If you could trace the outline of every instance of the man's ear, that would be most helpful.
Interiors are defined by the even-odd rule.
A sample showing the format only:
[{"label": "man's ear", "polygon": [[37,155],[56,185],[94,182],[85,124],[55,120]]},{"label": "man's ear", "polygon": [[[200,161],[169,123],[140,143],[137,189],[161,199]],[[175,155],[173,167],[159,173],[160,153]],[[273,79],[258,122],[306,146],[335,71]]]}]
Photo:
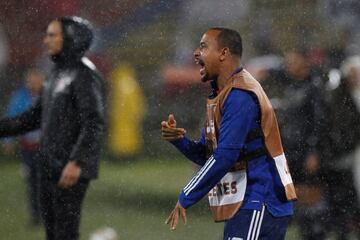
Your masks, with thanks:
[{"label": "man's ear", "polygon": [[222,48],[220,54],[220,61],[224,61],[228,56],[229,58],[230,51],[228,47],[224,47],[226,48]]}]

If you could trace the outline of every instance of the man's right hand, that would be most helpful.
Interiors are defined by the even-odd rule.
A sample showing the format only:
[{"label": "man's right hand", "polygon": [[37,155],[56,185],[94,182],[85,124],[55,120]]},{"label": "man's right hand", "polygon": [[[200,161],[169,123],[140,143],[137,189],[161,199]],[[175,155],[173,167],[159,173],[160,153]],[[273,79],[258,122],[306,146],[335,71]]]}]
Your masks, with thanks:
[{"label": "man's right hand", "polygon": [[170,141],[174,141],[180,139],[184,137],[186,133],[186,130],[183,128],[176,128],[176,121],[173,114],[170,114],[167,121],[163,121],[161,122],[161,126],[162,138],[165,140]]}]

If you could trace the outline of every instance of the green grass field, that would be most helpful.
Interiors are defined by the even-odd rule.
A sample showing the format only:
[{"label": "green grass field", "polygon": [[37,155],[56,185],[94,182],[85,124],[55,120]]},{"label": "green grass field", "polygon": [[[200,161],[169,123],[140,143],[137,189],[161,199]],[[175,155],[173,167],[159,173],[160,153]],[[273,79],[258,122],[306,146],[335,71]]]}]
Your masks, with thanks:
[{"label": "green grass field", "polygon": [[[125,163],[102,162],[100,177],[97,181],[93,181],[86,197],[83,210],[81,229],[81,240],[88,240],[90,233],[101,227],[112,227],[118,232],[119,240],[145,239],[150,240],[183,240],[196,239],[217,240],[222,239],[222,232],[223,224],[213,222],[205,200],[188,210],[188,225],[180,225],[176,231],[170,232],[164,222],[169,213],[176,202],[178,193],[193,173],[194,169],[191,163],[181,160],[146,159],[139,161],[129,161]],[[30,227],[28,223],[28,215],[25,194],[25,187],[20,172],[18,163],[6,161],[0,164],[0,240],[38,240],[45,239],[43,229]],[[290,229],[287,239],[298,239],[295,235],[296,231]]]}]

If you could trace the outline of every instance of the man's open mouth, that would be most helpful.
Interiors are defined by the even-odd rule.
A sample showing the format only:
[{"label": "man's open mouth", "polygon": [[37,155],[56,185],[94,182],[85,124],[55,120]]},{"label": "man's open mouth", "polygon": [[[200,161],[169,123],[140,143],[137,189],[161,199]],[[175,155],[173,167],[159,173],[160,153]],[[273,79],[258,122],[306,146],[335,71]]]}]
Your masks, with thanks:
[{"label": "man's open mouth", "polygon": [[205,74],[205,65],[203,61],[199,59],[195,59],[195,63],[201,66],[200,70],[200,74],[203,75]]}]

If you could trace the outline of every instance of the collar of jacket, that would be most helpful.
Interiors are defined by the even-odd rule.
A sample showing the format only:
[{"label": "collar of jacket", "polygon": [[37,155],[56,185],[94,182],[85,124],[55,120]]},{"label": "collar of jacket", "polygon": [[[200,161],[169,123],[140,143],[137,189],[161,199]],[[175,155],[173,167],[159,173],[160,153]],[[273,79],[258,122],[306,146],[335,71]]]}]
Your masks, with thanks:
[{"label": "collar of jacket", "polygon": [[81,62],[82,54],[66,54],[65,52],[61,52],[61,53],[57,55],[51,56],[51,59],[55,64],[57,68],[64,68],[77,66]]},{"label": "collar of jacket", "polygon": [[[218,85],[216,80],[212,80],[211,82],[210,80],[210,83],[212,91],[211,95],[209,95],[208,99],[212,99],[214,98],[220,93],[221,89],[219,89]],[[237,68],[236,68],[234,72],[231,74],[230,78],[232,77],[243,70],[243,67],[241,66]]]}]

